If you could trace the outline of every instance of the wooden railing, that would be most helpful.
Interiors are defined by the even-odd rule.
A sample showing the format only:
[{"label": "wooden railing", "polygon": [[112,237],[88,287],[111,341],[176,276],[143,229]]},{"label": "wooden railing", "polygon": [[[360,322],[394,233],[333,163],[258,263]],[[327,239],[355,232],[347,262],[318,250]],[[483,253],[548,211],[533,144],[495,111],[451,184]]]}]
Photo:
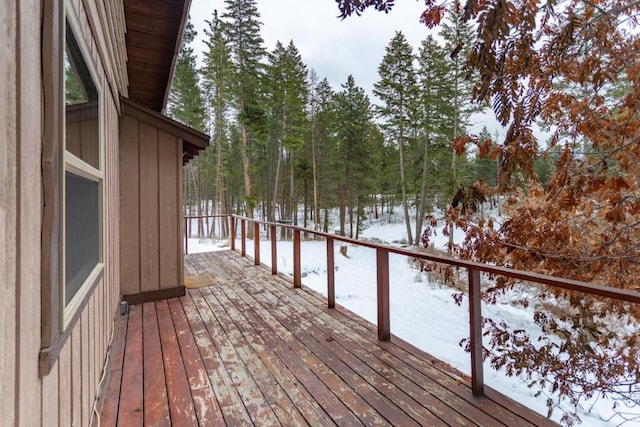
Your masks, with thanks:
[{"label": "wooden railing", "polygon": [[[481,287],[480,272],[546,285],[572,291],[595,295],[632,303],[640,304],[640,292],[632,291],[512,269],[453,258],[429,254],[422,252],[362,241],[287,224],[262,221],[234,215],[228,215],[229,222],[231,250],[236,250],[236,224],[240,225],[241,256],[247,257],[247,223],[253,224],[255,236],[260,236],[260,226],[269,228],[271,248],[271,266],[272,274],[278,274],[277,255],[277,227],[287,228],[293,231],[293,284],[296,289],[302,286],[301,261],[301,232],[325,238],[327,249],[327,299],[329,308],[335,308],[334,243],[337,241],[359,246],[375,249],[376,253],[377,283],[377,318],[378,340],[389,340],[391,336],[390,321],[389,278],[389,254],[396,254],[465,269],[468,273],[469,314],[470,324],[471,387],[474,395],[482,395],[484,388],[482,355],[481,298]],[[255,237],[253,258],[255,265],[260,265],[260,239]]]}]

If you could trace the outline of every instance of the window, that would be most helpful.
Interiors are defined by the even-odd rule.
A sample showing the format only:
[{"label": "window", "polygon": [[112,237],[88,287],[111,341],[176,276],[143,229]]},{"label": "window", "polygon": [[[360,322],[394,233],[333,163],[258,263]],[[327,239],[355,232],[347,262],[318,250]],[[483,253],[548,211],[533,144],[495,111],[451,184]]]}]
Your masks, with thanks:
[{"label": "window", "polygon": [[99,93],[92,73],[83,54],[83,49],[74,35],[73,26],[67,18],[65,25],[65,46],[63,62],[64,70],[64,159],[63,210],[64,214],[63,263],[63,274],[64,282],[61,305],[64,309],[63,329],[78,309],[91,286],[97,279],[102,270],[102,184],[103,180],[102,163],[102,147],[99,129],[100,123]]}]

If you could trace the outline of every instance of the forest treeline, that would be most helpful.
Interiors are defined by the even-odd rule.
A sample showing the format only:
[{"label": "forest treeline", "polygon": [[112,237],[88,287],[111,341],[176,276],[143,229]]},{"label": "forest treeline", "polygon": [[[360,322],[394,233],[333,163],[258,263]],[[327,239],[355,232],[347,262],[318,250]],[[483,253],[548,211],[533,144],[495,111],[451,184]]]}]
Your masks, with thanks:
[{"label": "forest treeline", "polygon": [[[415,52],[400,31],[389,42],[378,68],[379,78],[373,89],[376,100],[372,100],[350,74],[337,89],[305,64],[293,40],[285,44],[278,42],[272,51],[266,51],[260,32],[260,16],[255,1],[228,1],[220,15],[216,10],[207,22],[202,64],[199,68],[192,43],[196,35],[190,22],[186,27],[171,89],[168,111],[172,118],[211,135],[211,145],[187,166],[184,173],[185,208],[192,215],[236,213],[268,220],[291,220],[302,226],[328,231],[330,211],[339,211],[338,233],[358,238],[365,207],[376,213],[396,204],[403,206],[409,244],[418,245],[423,229],[423,218],[435,208],[445,211],[460,185],[482,180],[494,187],[497,179],[497,159],[481,158],[476,153],[456,154],[452,145],[457,136],[465,134],[472,114],[487,106],[471,102],[471,85],[464,51],[451,55],[456,46],[468,46],[474,31],[456,12],[444,23],[439,37],[427,36]],[[495,137],[485,130],[480,137],[488,141]],[[541,172],[549,168],[550,162],[540,161]]]}]

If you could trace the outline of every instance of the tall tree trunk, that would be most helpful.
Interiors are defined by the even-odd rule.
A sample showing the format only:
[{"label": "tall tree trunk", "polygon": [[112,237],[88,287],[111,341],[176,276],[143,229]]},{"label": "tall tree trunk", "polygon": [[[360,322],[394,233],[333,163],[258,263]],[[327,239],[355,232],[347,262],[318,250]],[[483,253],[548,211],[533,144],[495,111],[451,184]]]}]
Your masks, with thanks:
[{"label": "tall tree trunk", "polygon": [[375,219],[377,220],[379,219],[378,202],[378,196],[377,194],[373,196],[374,201],[374,205]]},{"label": "tall tree trunk", "polygon": [[[339,233],[341,236],[345,236],[345,232],[346,210],[346,190],[344,184],[340,185],[339,198]],[[328,222],[326,214],[325,215],[325,221]]]},{"label": "tall tree trunk", "polygon": [[400,164],[401,182],[402,200],[404,212],[405,222],[407,234],[407,240],[410,246],[413,241],[408,202],[405,173],[404,150],[404,143],[401,138],[399,144]]},{"label": "tall tree trunk", "polygon": [[[296,196],[295,191],[294,161],[293,157],[293,153],[290,149],[289,152],[290,174],[289,204],[291,215],[291,219],[293,223],[297,225],[298,219],[298,213]],[[290,237],[293,238],[292,231]]]},{"label": "tall tree trunk", "polygon": [[350,201],[348,209],[349,213],[349,224],[350,228],[349,237],[352,238],[354,237],[354,220],[353,216],[354,212],[354,207],[352,204],[352,200],[350,196],[349,199]]},{"label": "tall tree trunk", "polygon": [[316,161],[315,136],[315,124],[316,123],[312,122],[311,138],[312,158],[312,164],[313,186],[313,212],[314,230],[318,231],[320,226],[318,212],[318,181]]},{"label": "tall tree trunk", "polygon": [[203,236],[202,217],[201,219],[202,211],[202,205],[200,199],[200,192],[198,180],[197,181],[195,170],[193,166],[189,168],[195,194],[195,198],[194,198],[196,206],[197,211],[196,213],[198,217],[197,222],[197,234],[200,240]]},{"label": "tall tree trunk", "polygon": [[[276,206],[278,198],[278,189],[279,175],[282,159],[282,152],[283,148],[279,144],[277,151],[278,155],[277,156],[275,176],[273,183],[273,189],[272,212],[273,217],[271,221],[275,221]],[[285,219],[281,214],[280,219]]]},{"label": "tall tree trunk", "polygon": [[[456,139],[458,130],[459,110],[458,81],[458,60],[456,55],[454,62],[454,107],[453,130],[453,135],[452,146]],[[452,161],[451,165],[452,181],[452,189],[451,195],[455,194],[457,183],[457,164],[456,166],[457,158],[455,148],[452,148]],[[453,223],[451,223],[449,229],[449,234],[447,254],[452,256],[452,252],[454,240],[454,233],[455,227]]]},{"label": "tall tree trunk", "polygon": [[428,155],[429,135],[425,139],[424,153],[423,158],[423,165],[419,205],[416,206],[416,225],[415,246],[418,246],[420,244],[420,240],[422,233],[422,227],[424,218],[426,214],[425,210],[426,206],[426,191],[427,177],[428,159]]},{"label": "tall tree trunk", "polygon": [[289,154],[290,176],[289,202],[289,208],[292,215],[291,219],[297,222],[297,216],[298,212],[296,200],[295,187],[294,164],[294,158],[293,160],[294,153],[290,150],[288,150]]},{"label": "tall tree trunk", "polygon": [[328,227],[329,223],[328,218],[329,218],[328,207],[325,206],[324,210],[324,214],[322,231],[326,233],[328,233],[329,232]]},{"label": "tall tree trunk", "polygon": [[[223,147],[221,117],[216,120],[217,125],[216,136],[217,155],[216,160],[216,187],[218,194],[217,204],[219,204],[219,211],[221,215],[227,215],[225,190],[223,172]],[[222,220],[220,227],[220,234],[222,239],[226,238],[229,232],[228,228],[228,224],[226,220]]]},{"label": "tall tree trunk", "polygon": [[[243,172],[245,191],[245,215],[249,218],[253,218],[253,214],[254,202],[252,196],[252,190],[250,170],[250,160],[248,146],[248,134],[246,124],[242,123],[241,124],[242,144]],[[253,237],[253,227],[248,227],[247,234],[249,239]]]}]

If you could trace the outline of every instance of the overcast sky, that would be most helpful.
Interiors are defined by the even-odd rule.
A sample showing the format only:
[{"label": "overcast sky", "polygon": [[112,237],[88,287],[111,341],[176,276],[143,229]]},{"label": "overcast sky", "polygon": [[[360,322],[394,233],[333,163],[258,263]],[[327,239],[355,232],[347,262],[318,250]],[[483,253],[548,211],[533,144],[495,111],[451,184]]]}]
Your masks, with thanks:
[{"label": "overcast sky", "polygon": [[[341,90],[340,85],[345,83],[349,74],[353,75],[357,85],[363,88],[374,102],[371,92],[374,84],[378,79],[377,69],[385,53],[385,48],[397,31],[402,31],[416,53],[422,40],[431,32],[418,20],[424,8],[424,0],[398,0],[389,15],[369,8],[362,16],[353,16],[341,21],[338,17],[339,11],[335,0],[258,0],[257,4],[262,24],[261,33],[267,49],[271,52],[278,40],[286,45],[292,39],[309,70],[313,68],[321,79],[326,77],[335,91]],[[201,40],[206,20],[210,20],[216,8],[221,15],[225,9],[224,0],[192,0],[190,17],[198,33],[198,38],[193,47],[197,52],[206,48]],[[483,116],[474,118],[476,123],[468,130],[473,133],[479,132],[485,123],[493,131],[495,126],[489,116]]]},{"label": "overcast sky", "polygon": [[[427,29],[418,21],[424,6],[424,1],[408,0],[399,0],[389,15],[369,9],[360,17],[354,16],[342,21],[337,17],[339,11],[335,0],[258,0],[257,4],[262,24],[262,36],[269,51],[273,50],[277,40],[286,45],[292,40],[300,52],[303,61],[309,69],[314,69],[320,78],[327,78],[335,90],[341,89],[339,85],[345,82],[349,73],[354,76],[356,84],[370,93],[374,83],[378,80],[377,67],[381,61],[388,43],[398,30],[402,31],[416,51],[421,42],[428,34]],[[191,11],[191,19],[201,37],[205,19],[211,19],[214,9],[218,9],[220,15],[224,10],[224,2],[220,0],[192,0]],[[193,46],[196,50],[205,48],[201,42]]]}]

